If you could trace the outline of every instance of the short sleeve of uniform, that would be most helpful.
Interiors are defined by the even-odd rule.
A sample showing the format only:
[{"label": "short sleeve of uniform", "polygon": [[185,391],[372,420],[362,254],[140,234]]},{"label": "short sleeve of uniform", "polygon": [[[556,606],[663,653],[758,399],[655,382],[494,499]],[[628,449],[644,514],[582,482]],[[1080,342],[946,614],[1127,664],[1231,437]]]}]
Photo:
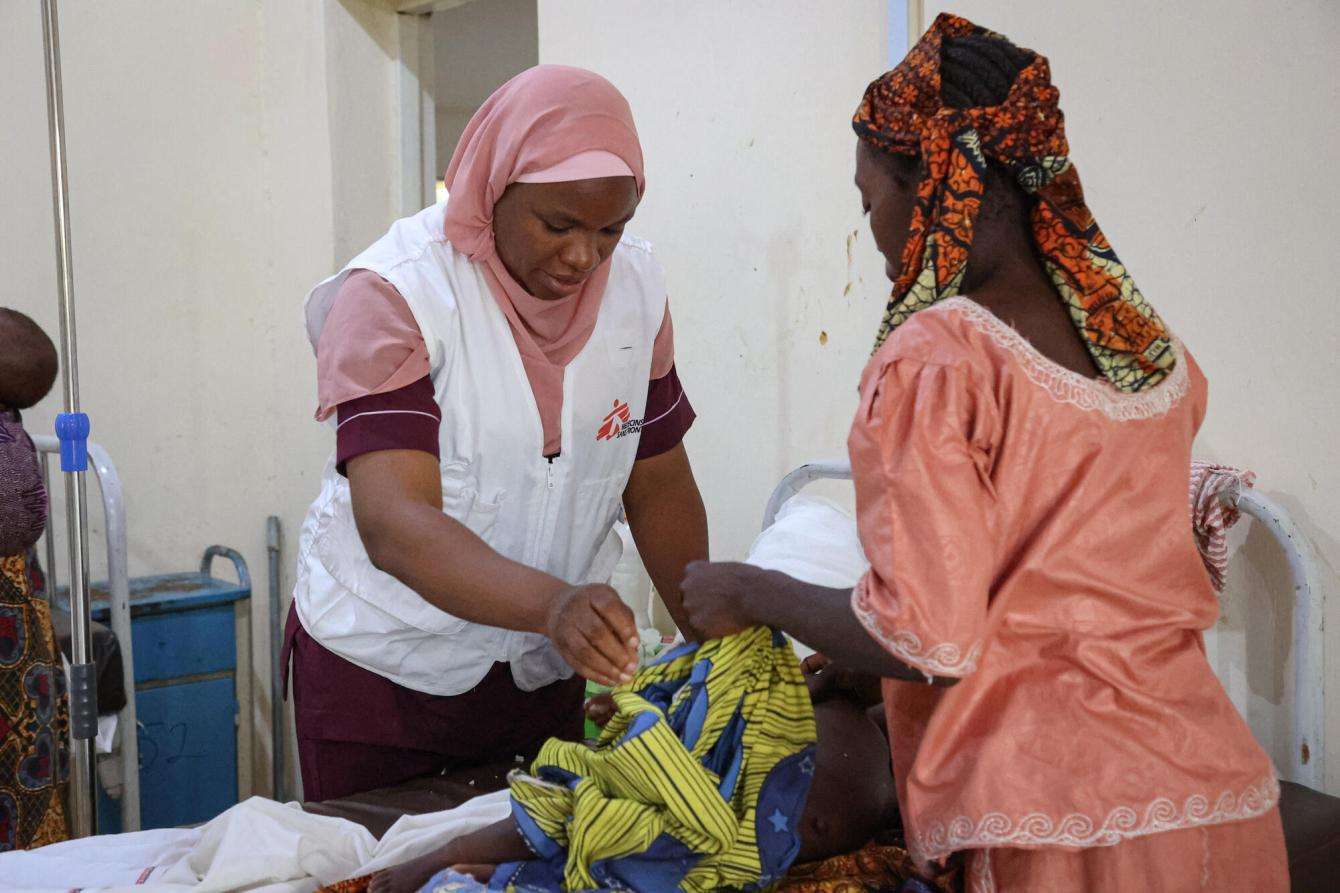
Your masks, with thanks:
[{"label": "short sleeve of uniform", "polygon": [[375,273],[359,269],[351,272],[339,287],[316,347],[318,388],[317,420],[324,420],[334,413],[337,406],[356,399],[395,391],[412,384],[430,373],[428,348],[408,304],[395,287]]},{"label": "short sleeve of uniform", "polygon": [[870,634],[898,659],[928,675],[958,677],[974,672],[982,646],[990,586],[995,573],[996,505],[991,480],[991,456],[998,426],[995,405],[988,390],[977,385],[968,367],[891,356],[881,363],[878,356],[864,377],[860,407],[849,440],[856,491],[860,538],[872,567],[853,592],[853,609]]}]

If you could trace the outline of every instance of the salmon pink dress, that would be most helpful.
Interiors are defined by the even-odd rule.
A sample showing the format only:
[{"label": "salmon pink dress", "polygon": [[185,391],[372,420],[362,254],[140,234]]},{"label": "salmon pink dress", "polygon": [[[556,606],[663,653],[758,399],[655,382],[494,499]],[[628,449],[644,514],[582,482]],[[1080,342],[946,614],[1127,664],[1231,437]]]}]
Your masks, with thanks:
[{"label": "salmon pink dress", "polygon": [[922,865],[965,851],[970,890],[1287,890],[1288,881],[1274,769],[1205,660],[1202,634],[1218,617],[1218,604],[1193,539],[1187,496],[1191,448],[1206,407],[1206,380],[1179,343],[1175,371],[1154,389],[1133,395],[1061,368],[980,305],[958,296],[940,302],[904,323],[871,360],[863,376],[860,406],[849,438],[861,540],[873,567],[853,594],[853,608],[870,633],[901,661],[930,675],[961,679],[952,688],[886,680],[884,692],[894,767],[909,846]]}]

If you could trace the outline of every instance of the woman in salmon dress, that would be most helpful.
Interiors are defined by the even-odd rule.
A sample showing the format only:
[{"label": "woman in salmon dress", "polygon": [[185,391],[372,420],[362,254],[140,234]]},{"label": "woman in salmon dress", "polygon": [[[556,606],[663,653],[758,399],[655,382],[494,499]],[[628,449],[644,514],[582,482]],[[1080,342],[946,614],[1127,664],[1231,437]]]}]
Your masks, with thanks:
[{"label": "woman in salmon dress", "polygon": [[857,113],[857,184],[894,286],[849,437],[861,541],[872,567],[854,591],[826,589],[742,564],[694,564],[683,585],[685,607],[696,629],[712,637],[758,622],[780,627],[846,669],[880,675],[906,838],[925,871],[961,853],[969,890],[1287,890],[1288,880],[1274,769],[1209,668],[1201,636],[1217,619],[1218,605],[1192,537],[1187,498],[1191,446],[1206,409],[1206,382],[1191,355],[1148,304],[1092,219],[1069,158],[1062,117],[1046,60],[960,18],[944,15],[897,68],[872,83]]}]

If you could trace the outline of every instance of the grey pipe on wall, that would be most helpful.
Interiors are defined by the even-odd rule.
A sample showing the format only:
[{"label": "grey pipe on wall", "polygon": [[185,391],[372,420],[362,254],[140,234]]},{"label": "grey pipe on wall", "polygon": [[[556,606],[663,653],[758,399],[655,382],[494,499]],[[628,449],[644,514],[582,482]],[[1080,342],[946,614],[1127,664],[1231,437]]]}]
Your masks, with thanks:
[{"label": "grey pipe on wall", "polygon": [[272,765],[272,798],[279,802],[285,802],[284,763],[284,745],[286,734],[283,707],[283,669],[280,664],[283,640],[283,621],[281,608],[280,575],[282,548],[282,529],[278,516],[270,516],[266,523],[266,543],[268,556],[270,628],[271,637]]}]

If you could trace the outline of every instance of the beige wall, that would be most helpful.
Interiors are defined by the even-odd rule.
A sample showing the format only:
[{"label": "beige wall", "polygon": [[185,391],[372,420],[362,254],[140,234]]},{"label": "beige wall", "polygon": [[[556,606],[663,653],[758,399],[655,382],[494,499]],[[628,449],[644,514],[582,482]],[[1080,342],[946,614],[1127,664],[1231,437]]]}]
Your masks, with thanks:
[{"label": "beige wall", "polygon": [[714,556],[739,559],[758,531],[766,498],[783,473],[806,459],[842,455],[859,377],[887,291],[852,182],[854,139],[848,120],[868,80],[884,67],[887,54],[887,2],[848,0],[836,3],[603,2],[596,0],[539,0],[540,61],[581,65],[606,75],[626,94],[632,106],[646,154],[647,194],[629,230],[652,241],[667,271],[680,372],[699,417],[687,443],[709,509]]},{"label": "beige wall", "polygon": [[[1333,60],[1340,41],[1340,6],[1326,0],[1289,3],[1287,13],[1253,0],[1096,2],[957,0],[948,7],[1049,56],[1061,94],[1073,153],[1096,217],[1145,292],[1193,350],[1211,382],[1210,410],[1196,449],[1199,456],[1254,469],[1261,489],[1287,506],[1319,549],[1328,611],[1329,790],[1340,791],[1340,613],[1340,548],[1337,383],[1340,379],[1340,317],[1333,313],[1328,268],[1336,253],[1333,237],[1340,198],[1340,174],[1334,162],[1340,139],[1340,77]],[[1290,618],[1288,580],[1268,538],[1256,530],[1235,557],[1215,667],[1280,763],[1286,759],[1288,712],[1277,708],[1284,698]],[[946,5],[927,2],[926,23]]]},{"label": "beige wall", "polygon": [[436,104],[436,177],[441,178],[461,134],[478,107],[499,86],[518,73],[538,63],[538,29],[536,0],[484,0],[433,13],[431,23],[434,46],[434,69],[430,90]]},{"label": "beige wall", "polygon": [[[258,741],[257,790],[268,786],[269,665],[264,524],[267,514],[280,515],[287,535],[283,591],[291,590],[295,532],[314,492],[331,435],[313,422],[314,364],[302,330],[300,303],[307,289],[381,229],[392,215],[395,127],[390,108],[396,16],[352,0],[279,0],[169,4],[147,0],[66,0],[61,6],[73,245],[83,402],[92,419],[92,437],[109,449],[125,482],[133,575],[191,569],[208,543],[230,544],[246,555],[257,587],[253,603]],[[6,280],[0,302],[29,313],[55,336],[57,324],[41,32],[37,3],[0,3],[0,105],[7,123],[0,131],[0,267]],[[59,398],[54,394],[28,416],[31,430],[48,433]],[[95,539],[94,577],[104,573],[101,544]],[[94,536],[103,533],[95,511]]]},{"label": "beige wall", "polygon": [[[365,0],[326,0],[321,6],[324,11],[326,98],[329,136],[315,150],[329,152],[334,236],[329,268],[322,275],[333,273],[385,231],[388,222],[401,216],[400,195],[399,43],[401,18]],[[301,40],[300,34],[277,30],[272,36],[284,49]]]}]

